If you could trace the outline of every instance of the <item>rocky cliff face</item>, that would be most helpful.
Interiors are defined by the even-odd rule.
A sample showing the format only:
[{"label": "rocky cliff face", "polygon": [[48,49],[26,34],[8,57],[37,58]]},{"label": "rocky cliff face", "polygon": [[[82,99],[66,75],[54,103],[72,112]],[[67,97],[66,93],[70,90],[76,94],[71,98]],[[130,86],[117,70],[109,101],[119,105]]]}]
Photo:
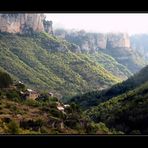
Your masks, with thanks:
[{"label": "rocky cliff face", "polygon": [[146,60],[148,61],[148,34],[138,34],[130,36],[131,47],[140,53],[145,59]]},{"label": "rocky cliff face", "polygon": [[65,39],[80,46],[82,52],[83,51],[88,51],[92,52],[101,49],[125,48],[129,48],[130,50],[130,40],[128,34],[124,33],[117,33],[119,34],[111,33],[107,34],[97,33],[86,33],[85,31],[73,32],[67,32],[63,30],[56,30],[54,34]]},{"label": "rocky cliff face", "polygon": [[110,33],[106,34],[98,33],[88,33],[84,31],[74,32],[76,31],[70,32],[62,30],[57,30],[53,33],[58,36],[63,38],[72,43],[73,43],[80,47],[79,48],[75,48],[74,52],[83,52],[92,53],[98,51],[100,51],[106,54],[111,56],[119,63],[125,66],[133,73],[134,73],[140,70],[145,64],[143,57],[137,53],[137,51],[132,48],[131,48],[129,35],[125,33]]},{"label": "rocky cliff face", "polygon": [[116,33],[111,33],[107,35],[107,48],[130,48],[130,39],[128,35],[129,34],[123,33],[114,34]]},{"label": "rocky cliff face", "polygon": [[45,20],[45,16],[42,14],[20,14],[14,13],[16,14],[0,14],[0,30],[1,32],[18,33],[26,33],[30,31],[35,31],[39,32],[46,31],[48,33],[52,33],[52,23],[51,21],[47,21]]},{"label": "rocky cliff face", "polygon": [[85,38],[80,47],[81,47],[81,48],[84,52],[85,50],[93,52],[97,50],[98,49],[104,49],[106,48],[107,40],[107,36],[105,34],[97,33],[99,34],[89,33],[87,34],[86,34],[82,37]]},{"label": "rocky cliff face", "polygon": [[53,34],[52,23],[52,21],[48,21],[44,20],[43,23],[45,32],[50,33],[48,34]]}]

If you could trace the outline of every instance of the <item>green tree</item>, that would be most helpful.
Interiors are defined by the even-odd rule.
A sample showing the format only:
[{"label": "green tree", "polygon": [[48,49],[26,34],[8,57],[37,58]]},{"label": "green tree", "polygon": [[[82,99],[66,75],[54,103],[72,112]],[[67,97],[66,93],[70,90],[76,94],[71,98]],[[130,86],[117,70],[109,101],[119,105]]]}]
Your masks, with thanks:
[{"label": "green tree", "polygon": [[9,74],[8,74],[4,72],[0,72],[0,88],[5,88],[9,87],[9,84],[10,86],[13,82]]},{"label": "green tree", "polygon": [[16,121],[11,121],[8,125],[8,131],[7,132],[11,134],[19,134],[19,127],[18,123],[14,122]]}]

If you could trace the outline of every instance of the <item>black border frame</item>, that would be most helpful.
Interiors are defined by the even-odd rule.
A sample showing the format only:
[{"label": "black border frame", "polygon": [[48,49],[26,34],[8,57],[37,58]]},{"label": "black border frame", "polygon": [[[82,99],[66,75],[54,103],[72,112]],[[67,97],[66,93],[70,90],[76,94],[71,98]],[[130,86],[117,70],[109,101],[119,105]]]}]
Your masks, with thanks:
[{"label": "black border frame", "polygon": [[[147,2],[140,2],[135,1],[134,4],[130,4],[129,1],[121,1],[115,2],[107,0],[105,1],[101,1],[100,4],[96,1],[88,2],[85,1],[81,3],[79,1],[75,0],[75,2],[70,1],[64,2],[66,1],[53,1],[49,6],[49,2],[44,0],[40,1],[36,0],[37,1],[29,0],[15,0],[9,1],[3,0],[5,1],[0,2],[0,13],[17,12],[30,13],[148,13],[148,9]],[[54,147],[58,146],[62,147],[65,146],[69,147],[76,146],[86,146],[90,147],[99,146],[116,146],[120,147],[125,146],[142,146],[147,145],[148,137],[148,135],[0,135],[0,144],[6,146],[8,145],[13,146],[11,145],[20,146],[30,146],[34,145],[43,147],[47,145],[53,145]],[[143,6],[140,5],[142,4]]]}]

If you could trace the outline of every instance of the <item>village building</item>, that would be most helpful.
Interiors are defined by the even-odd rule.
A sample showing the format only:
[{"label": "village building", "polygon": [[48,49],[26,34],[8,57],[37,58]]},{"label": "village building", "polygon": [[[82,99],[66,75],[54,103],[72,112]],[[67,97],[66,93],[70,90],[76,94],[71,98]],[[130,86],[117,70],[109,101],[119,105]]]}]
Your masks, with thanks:
[{"label": "village building", "polygon": [[71,106],[69,104],[65,104],[64,107],[67,108]]},{"label": "village building", "polygon": [[53,97],[53,93],[49,92],[48,95],[51,97]]},{"label": "village building", "polygon": [[64,107],[60,106],[57,106],[57,109],[61,111],[64,111]]},{"label": "village building", "polygon": [[27,89],[26,92],[19,92],[23,95],[24,99],[36,100],[34,99],[38,98],[39,94],[39,93],[31,89]]},{"label": "village building", "polygon": [[61,105],[60,102],[57,102],[57,109],[60,111],[64,111],[64,106]]},{"label": "village building", "polygon": [[23,82],[19,81],[19,84],[25,84]]}]

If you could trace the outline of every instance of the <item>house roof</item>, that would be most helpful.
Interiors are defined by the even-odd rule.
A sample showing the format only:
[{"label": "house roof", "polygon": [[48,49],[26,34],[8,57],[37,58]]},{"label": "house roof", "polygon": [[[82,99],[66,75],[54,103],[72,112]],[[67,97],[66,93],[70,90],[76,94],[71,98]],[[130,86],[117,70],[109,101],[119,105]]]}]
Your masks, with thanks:
[{"label": "house roof", "polygon": [[57,109],[59,110],[63,110],[65,109],[61,106],[57,106]]},{"label": "house roof", "polygon": [[31,89],[27,89],[27,91],[32,92],[34,90]]},{"label": "house roof", "polygon": [[31,93],[39,93],[31,89],[27,89],[28,92]]}]

